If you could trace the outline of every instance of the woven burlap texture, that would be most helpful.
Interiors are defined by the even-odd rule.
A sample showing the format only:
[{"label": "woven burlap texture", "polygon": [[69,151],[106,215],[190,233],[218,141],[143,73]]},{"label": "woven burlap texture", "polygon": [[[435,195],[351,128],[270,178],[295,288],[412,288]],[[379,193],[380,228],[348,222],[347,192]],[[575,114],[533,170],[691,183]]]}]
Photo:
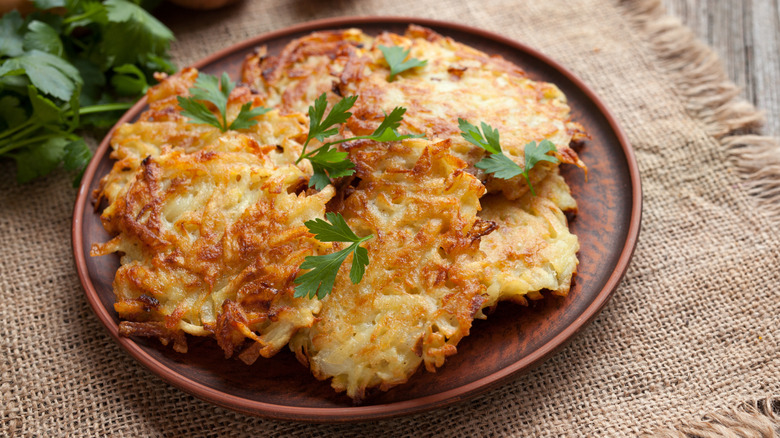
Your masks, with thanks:
[{"label": "woven burlap texture", "polygon": [[[330,0],[247,0],[233,7],[169,22],[179,39],[171,49],[180,67],[248,37],[312,19],[346,15],[409,15],[459,22],[501,34],[541,50],[574,71],[600,95],[619,120],[635,149],[643,180],[644,202],[642,234],[630,269],[604,311],[565,348],[533,370],[478,398],[428,413],[368,424],[319,425],[276,421],[250,417],[210,405],[173,388],[134,361],[115,344],[89,308],[74,268],[70,242],[71,213],[76,193],[67,174],[58,173],[29,185],[16,185],[11,163],[0,163],[0,246],[3,258],[0,273],[0,435],[7,436],[431,436],[622,436],[657,432],[667,427],[684,434],[684,424],[710,418],[743,402],[780,395],[780,250],[779,223],[755,197],[757,169],[739,158],[771,153],[773,141],[741,132],[756,122],[754,109],[734,103],[717,64],[708,63],[707,51],[687,40],[685,29],[660,17],[653,1],[574,0],[462,2],[458,0]],[[764,408],[765,422],[744,436],[771,436],[778,423]],[[778,187],[778,181],[764,178],[765,187]]]}]

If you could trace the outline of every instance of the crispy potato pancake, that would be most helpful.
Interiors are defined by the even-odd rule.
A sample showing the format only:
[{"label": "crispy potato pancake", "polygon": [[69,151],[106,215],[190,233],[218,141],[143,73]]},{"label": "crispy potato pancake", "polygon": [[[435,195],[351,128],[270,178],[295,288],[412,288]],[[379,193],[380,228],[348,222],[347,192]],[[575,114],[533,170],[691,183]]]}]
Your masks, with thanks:
[{"label": "crispy potato pancake", "polygon": [[[110,204],[114,202],[124,186],[133,178],[143,159],[160,155],[163,150],[174,148],[187,153],[195,152],[207,147],[241,151],[251,150],[264,161],[264,165],[273,167],[293,163],[300,153],[301,145],[298,140],[305,138],[308,122],[303,114],[280,115],[278,111],[271,111],[259,117],[259,123],[250,129],[223,133],[214,126],[189,123],[177,103],[177,96],[187,96],[199,73],[194,69],[188,68],[173,76],[158,75],[160,83],[149,90],[147,94],[148,109],[141,114],[137,121],[119,126],[111,138],[112,151],[110,158],[116,160],[111,172],[102,179],[99,196],[104,196]],[[254,107],[266,104],[260,95],[255,94],[246,87],[237,87],[231,95],[228,104],[228,118],[235,117],[243,103],[252,102]]]},{"label": "crispy potato pancake", "polygon": [[492,306],[498,301],[508,300],[527,305],[527,299],[542,299],[541,290],[547,290],[562,296],[568,294],[578,262],[576,254],[579,249],[578,237],[570,233],[564,211],[576,210],[576,204],[564,180],[556,169],[535,185],[536,196],[527,193],[517,201],[511,201],[499,195],[489,195],[480,199],[483,209],[479,216],[483,220],[496,224],[496,230],[483,238],[480,248],[486,255],[479,263],[484,266],[489,298],[485,305]]},{"label": "crispy potato pancake", "polygon": [[[485,318],[485,310],[504,300],[524,304],[546,292],[567,295],[577,268],[578,239],[569,230],[565,212],[576,213],[577,205],[559,171],[559,163],[541,162],[530,171],[535,197],[522,176],[506,180],[496,178],[473,166],[487,154],[461,137],[457,119],[486,123],[499,130],[503,152],[523,168],[526,143],[550,139],[561,162],[586,168],[570,145],[587,137],[582,127],[571,120],[566,98],[555,85],[531,80],[519,67],[414,25],[403,36],[387,33],[372,37],[354,29],[314,33],[291,42],[276,56],[268,56],[262,47],[244,61],[241,77],[246,86],[235,87],[228,100],[228,119],[235,117],[244,103],[272,108],[252,128],[223,132],[210,125],[189,123],[176,98],[188,95],[199,73],[191,68],[165,78],[147,93],[149,108],[135,122],[118,127],[111,140],[115,164],[94,196],[108,204],[101,217],[113,240],[93,246],[93,256],[118,252],[123,256],[113,284],[122,335],[154,336],[179,351],[186,351],[186,334],[214,337],[227,356],[236,356],[247,363],[273,355],[287,344],[318,379],[330,379],[333,387],[360,403],[372,389],[385,390],[405,382],[422,366],[435,372],[469,332],[474,318]],[[313,171],[308,159],[296,163],[308,134],[308,108],[324,92],[331,107],[344,96],[359,95],[350,117],[329,140],[371,134],[395,106],[408,109],[397,132],[425,134],[426,138],[381,143],[368,140],[349,140],[337,146],[354,163],[355,175],[338,179],[321,191],[306,188]],[[361,245],[368,250],[369,263],[359,284],[350,282],[351,255],[339,269],[332,292],[322,300],[293,297],[294,280],[302,274],[300,266],[306,256],[330,254],[347,246],[343,243],[322,243],[303,224],[327,212],[340,213],[357,236],[375,236]],[[428,64],[403,72],[391,81],[380,46],[401,46]],[[309,151],[323,144],[313,139]]]},{"label": "crispy potato pancake", "polygon": [[486,299],[480,271],[474,262],[483,257],[478,248],[480,237],[492,230],[493,225],[478,219],[479,199],[485,192],[484,186],[473,176],[463,171],[467,163],[449,154],[449,141],[433,143],[423,140],[408,140],[401,143],[387,144],[361,142],[349,148],[350,157],[359,164],[357,176],[360,180],[338,209],[358,235],[372,234],[376,237],[365,244],[372,259],[361,282],[355,285],[350,282],[346,269],[342,268],[332,293],[323,299],[323,307],[311,329],[302,329],[290,343],[301,361],[308,363],[315,376],[321,379],[332,378],[332,386],[357,401],[363,400],[367,388],[377,387],[385,389],[406,381],[423,362],[430,372],[444,363],[445,357],[454,354],[459,340],[468,335],[472,320]]},{"label": "crispy potato pancake", "polygon": [[177,351],[186,351],[185,334],[214,336],[228,357],[245,347],[245,337],[253,341],[242,353],[242,359],[252,363],[258,355],[271,356],[284,346],[299,327],[310,325],[321,304],[317,301],[293,298],[293,281],[305,256],[331,250],[329,245],[318,241],[307,231],[303,221],[324,216],[325,206],[335,192],[331,186],[315,194],[294,193],[305,186],[309,175],[287,162],[287,149],[300,150],[300,145],[287,138],[286,132],[301,133],[284,119],[278,124],[278,114],[269,113],[259,117],[264,120],[251,130],[219,132],[218,128],[189,124],[175,107],[175,96],[164,93],[172,89],[182,94],[178,84],[195,81],[191,70],[170,79],[150,91],[150,100],[165,95],[164,105],[155,99],[139,122],[121,127],[113,138],[114,155],[121,158],[103,181],[103,196],[110,202],[101,216],[105,229],[117,236],[108,243],[93,246],[92,255],[122,252],[121,266],[115,277],[116,310],[123,320],[119,329],[125,335],[157,336],[165,343],[172,341]]},{"label": "crispy potato pancake", "polygon": [[[524,165],[524,145],[531,141],[551,140],[557,148],[556,156],[563,162],[585,167],[569,143],[586,138],[583,127],[570,120],[570,109],[563,94],[554,84],[530,80],[523,70],[498,56],[491,56],[420,26],[411,26],[404,36],[385,32],[374,39],[356,29],[315,33],[294,41],[278,56],[253,55],[245,61],[242,76],[243,81],[268,94],[270,103],[278,105],[283,113],[303,112],[318,95],[326,91],[331,104],[348,95],[361,96],[352,110],[353,116],[346,124],[346,136],[370,134],[395,106],[407,108],[400,132],[421,133],[432,139],[449,139],[452,143],[451,153],[472,166],[487,154],[459,136],[458,118],[477,124],[484,121],[500,131],[503,153],[520,165]],[[427,61],[427,65],[404,72],[389,83],[389,68],[378,46],[400,46],[410,50],[410,56]],[[529,190],[525,180],[519,176],[508,180],[498,179],[472,168],[472,172],[484,180],[489,192],[502,192],[510,199],[517,199]],[[532,184],[541,181],[555,165],[543,163],[530,171]]]}]

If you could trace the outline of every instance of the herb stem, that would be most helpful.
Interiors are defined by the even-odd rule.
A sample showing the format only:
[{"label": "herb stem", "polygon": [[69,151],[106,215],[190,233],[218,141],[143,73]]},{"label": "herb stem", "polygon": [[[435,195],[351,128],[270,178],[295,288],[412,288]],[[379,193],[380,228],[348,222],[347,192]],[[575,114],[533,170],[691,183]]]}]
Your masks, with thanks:
[{"label": "herb stem", "polygon": [[372,136],[358,136],[354,137],[346,138],[329,142],[318,148],[308,153],[305,153],[306,145],[308,144],[308,140],[305,144],[300,157],[296,160],[296,164],[300,161],[305,158],[307,159],[311,156],[317,154],[320,150],[327,149],[334,145],[344,143],[348,141],[366,139],[372,139]]},{"label": "herb stem", "polygon": [[328,143],[326,146],[330,146],[355,140],[367,139],[371,139],[375,137],[371,136],[355,136],[357,137],[353,137],[336,140]]},{"label": "herb stem", "polygon": [[63,20],[63,24],[68,24],[88,18],[92,16],[101,11],[101,10],[97,8],[79,15],[72,16],[67,18]]},{"label": "herb stem", "polygon": [[302,159],[307,158],[311,155],[310,154],[306,154],[306,149],[308,145],[311,138],[307,138],[307,139],[304,144],[301,153],[301,155],[296,159],[295,164],[299,164]]},{"label": "herb stem", "polygon": [[[22,141],[15,143],[10,144],[4,147],[0,147],[0,155],[5,154],[21,147],[47,140],[53,138],[61,137],[63,135],[60,133],[53,133],[51,134],[43,135],[35,137]],[[72,139],[75,136],[69,135],[67,137]]]},{"label": "herb stem", "polygon": [[38,123],[33,123],[21,131],[16,133],[9,138],[0,140],[0,144],[9,142],[12,143],[21,139],[27,136],[31,133],[43,127]]},{"label": "herb stem", "polygon": [[[81,115],[91,114],[96,113],[122,110],[126,110],[132,107],[134,103],[128,102],[118,103],[104,104],[89,106],[80,108],[78,112]],[[72,115],[72,110],[68,111],[68,115]]]},{"label": "herb stem", "polygon": [[17,132],[26,128],[32,124],[35,123],[31,120],[27,120],[27,121],[21,124],[16,127],[8,129],[0,133],[0,139],[2,139],[6,137],[14,135]]}]

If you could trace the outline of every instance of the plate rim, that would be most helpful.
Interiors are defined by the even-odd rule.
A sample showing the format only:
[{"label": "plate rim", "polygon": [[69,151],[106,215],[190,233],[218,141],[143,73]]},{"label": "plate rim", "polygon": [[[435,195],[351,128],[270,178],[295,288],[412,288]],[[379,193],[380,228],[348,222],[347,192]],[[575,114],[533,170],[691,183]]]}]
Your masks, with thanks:
[{"label": "plate rim", "polygon": [[575,335],[595,318],[616,290],[627,270],[636,247],[641,227],[642,205],[642,193],[640,173],[634,152],[628,139],[613,114],[589,86],[577,76],[558,62],[538,50],[520,42],[489,31],[454,22],[409,16],[343,16],[309,21],[260,34],[215,52],[190,65],[198,69],[236,52],[260,45],[264,41],[285,37],[296,33],[381,23],[396,24],[415,24],[427,27],[444,28],[475,35],[524,52],[556,70],[574,84],[599,110],[617,138],[624,153],[631,184],[632,205],[626,239],[613,271],[604,286],[576,320],[539,348],[508,366],[485,377],[446,391],[414,399],[382,404],[346,407],[315,407],[289,406],[247,399],[223,392],[183,376],[154,358],[130,338],[120,337],[112,315],[102,304],[88,271],[85,254],[82,218],[90,201],[89,187],[94,179],[98,165],[108,151],[110,139],[117,127],[133,118],[147,105],[145,95],[122,116],[101,141],[82,178],[73,211],[72,234],[72,246],[77,272],[89,304],[101,323],[123,350],[151,372],[182,391],[213,404],[246,414],[276,419],[317,422],[348,422],[384,419],[417,413],[447,406],[476,396],[496,387],[521,372],[530,370],[567,344]]}]

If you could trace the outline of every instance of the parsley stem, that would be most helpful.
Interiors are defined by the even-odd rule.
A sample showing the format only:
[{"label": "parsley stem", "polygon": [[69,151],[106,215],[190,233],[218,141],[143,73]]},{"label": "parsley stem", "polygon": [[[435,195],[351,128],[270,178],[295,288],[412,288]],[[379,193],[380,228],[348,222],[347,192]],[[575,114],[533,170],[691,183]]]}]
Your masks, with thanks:
[{"label": "parsley stem", "polygon": [[525,172],[522,174],[527,182],[527,184],[530,190],[532,196],[536,196],[535,193],[534,189],[532,185],[529,177],[527,173],[528,172]]},{"label": "parsley stem", "polygon": [[311,138],[309,136],[305,142],[302,149],[301,154],[296,160],[294,164],[298,164],[302,159],[307,158],[311,155],[310,154],[306,154],[306,149],[308,145]]},{"label": "parsley stem", "polygon": [[341,139],[330,142],[325,146],[330,146],[346,142],[355,140],[368,139],[374,139],[373,135],[368,135],[370,136],[359,136]]},{"label": "parsley stem", "polygon": [[300,156],[296,162],[296,165],[301,159],[308,158],[316,154],[321,150],[330,148],[331,146],[349,141],[355,140],[368,139],[372,139],[375,137],[371,136],[359,136],[347,138],[342,139],[329,142],[318,148],[308,153],[305,153],[305,149],[308,142],[304,144],[304,148]]},{"label": "parsley stem", "polygon": [[29,126],[34,123],[32,119],[31,119],[13,128],[8,129],[0,133],[0,139],[13,135],[17,132],[28,127]]},{"label": "parsley stem", "polygon": [[327,143],[313,150],[306,154],[305,155],[302,151],[301,157],[299,157],[299,161],[304,158],[308,159],[310,157],[316,154],[321,150],[329,148],[333,143]]},{"label": "parsley stem", "polygon": [[[91,114],[96,113],[122,110],[126,110],[132,107],[135,104],[131,102],[124,102],[120,103],[103,104],[90,106],[80,108],[78,112],[81,115]],[[72,116],[72,109],[67,113]]]},{"label": "parsley stem", "polygon": [[21,147],[47,140],[53,138],[60,137],[63,135],[60,133],[54,133],[52,134],[44,135],[31,138],[21,142],[13,143],[3,147],[0,147],[0,155],[5,154]]},{"label": "parsley stem", "polygon": [[102,11],[102,9],[101,9],[96,8],[91,10],[80,15],[77,15],[69,17],[63,20],[63,24],[68,24],[88,18]]},{"label": "parsley stem", "polygon": [[22,130],[14,134],[8,138],[0,140],[0,143],[9,143],[7,142],[13,143],[27,136],[31,133],[43,127],[38,123],[34,123]]}]

